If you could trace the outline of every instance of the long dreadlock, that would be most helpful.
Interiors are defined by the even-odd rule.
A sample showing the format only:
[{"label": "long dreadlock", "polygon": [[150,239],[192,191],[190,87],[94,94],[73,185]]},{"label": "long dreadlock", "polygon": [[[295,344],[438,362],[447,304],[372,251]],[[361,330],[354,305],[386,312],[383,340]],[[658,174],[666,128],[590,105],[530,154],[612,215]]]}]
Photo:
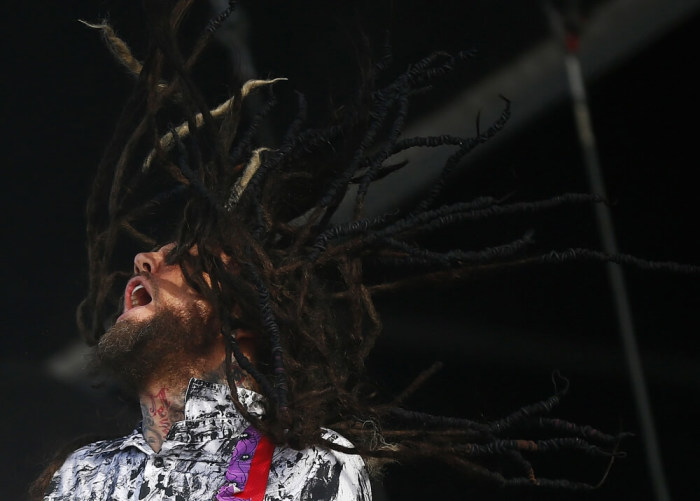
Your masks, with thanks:
[{"label": "long dreadlock", "polygon": [[[79,325],[89,343],[94,344],[111,321],[125,272],[119,259],[127,252],[175,241],[167,260],[180,264],[188,282],[211,303],[221,323],[229,357],[228,384],[235,389],[230,363],[233,359],[257,381],[271,408],[264,421],[249,415],[231,391],[237,408],[276,443],[298,448],[318,444],[385,462],[400,459],[436,458],[483,480],[499,484],[590,489],[592,484],[537,476],[528,458],[539,453],[569,449],[604,457],[618,457],[617,446],[625,434],[609,435],[592,428],[546,417],[566,392],[569,383],[557,376],[555,395],[496,421],[484,423],[405,410],[403,400],[428,374],[392,402],[374,401],[364,364],[382,328],[373,303],[373,294],[429,281],[455,279],[497,267],[587,259],[682,272],[697,272],[699,268],[671,263],[652,263],[627,255],[611,256],[584,248],[533,254],[531,233],[486,248],[441,250],[427,248],[420,238],[439,229],[464,222],[548,210],[567,204],[604,202],[597,196],[567,193],[547,200],[512,202],[489,197],[439,206],[440,197],[459,161],[505,126],[511,105],[504,97],[501,117],[474,137],[402,137],[412,98],[470,57],[470,53],[433,53],[385,84],[378,84],[391,59],[388,51],[371,67],[353,99],[326,126],[306,126],[306,99],[299,94],[297,116],[276,144],[257,144],[256,127],[275,108],[270,90],[280,79],[250,81],[218,103],[208,102],[197,83],[197,63],[213,33],[232,10],[234,2],[193,38],[181,34],[192,0],[170,2],[144,2],[151,29],[147,56],[140,62],[108,23],[89,25],[101,31],[113,54],[135,78],[135,87],[99,167],[87,209],[90,289],[78,312]],[[405,164],[396,155],[411,148],[454,147],[437,180],[424,196],[407,209],[367,216],[365,198],[377,180],[399,175]],[[236,333],[242,327],[258,333],[268,353],[254,366],[238,348]],[[270,103],[251,119],[244,114],[243,102],[253,93],[267,93]],[[320,427],[329,426],[345,434],[355,446],[346,448],[323,440]],[[536,441],[522,438],[524,429],[552,435]],[[367,266],[401,270],[399,274],[368,274]],[[350,203],[350,215],[343,219],[341,208]]]}]

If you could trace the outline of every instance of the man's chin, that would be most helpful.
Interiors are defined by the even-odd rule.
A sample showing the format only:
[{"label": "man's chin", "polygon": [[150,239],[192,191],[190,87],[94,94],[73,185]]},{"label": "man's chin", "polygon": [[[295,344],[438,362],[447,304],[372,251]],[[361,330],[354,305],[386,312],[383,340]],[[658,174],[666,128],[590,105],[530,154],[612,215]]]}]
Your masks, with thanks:
[{"label": "man's chin", "polygon": [[151,322],[140,322],[121,317],[100,339],[96,348],[96,353],[98,364],[130,389],[139,390],[145,383],[148,374],[152,372],[148,346],[148,338],[153,336]]},{"label": "man's chin", "polygon": [[186,321],[169,310],[155,312],[146,320],[136,319],[122,316],[102,337],[97,344],[96,351],[97,360],[101,367],[108,371],[129,388],[138,391],[146,387],[149,382],[156,378],[187,377],[182,371],[189,365],[186,359],[190,356],[196,356],[211,347],[211,339],[206,336],[207,329],[200,323],[192,320]]},{"label": "man's chin", "polygon": [[99,358],[108,358],[117,354],[131,352],[143,336],[147,328],[146,324],[127,318],[122,315],[117,320],[104,334],[99,340],[97,346],[97,353]]}]

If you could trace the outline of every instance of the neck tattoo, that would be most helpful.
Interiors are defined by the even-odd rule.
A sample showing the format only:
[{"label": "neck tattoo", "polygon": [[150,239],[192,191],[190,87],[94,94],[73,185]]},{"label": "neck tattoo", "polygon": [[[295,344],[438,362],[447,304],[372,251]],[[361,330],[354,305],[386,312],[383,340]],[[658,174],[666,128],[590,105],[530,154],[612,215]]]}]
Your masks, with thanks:
[{"label": "neck tattoo", "polygon": [[166,437],[173,423],[184,419],[184,399],[180,396],[176,396],[177,392],[171,392],[167,387],[163,387],[155,394],[151,394],[147,393],[142,395],[140,401],[141,409],[143,417],[143,435],[147,442],[155,452],[159,452]]}]

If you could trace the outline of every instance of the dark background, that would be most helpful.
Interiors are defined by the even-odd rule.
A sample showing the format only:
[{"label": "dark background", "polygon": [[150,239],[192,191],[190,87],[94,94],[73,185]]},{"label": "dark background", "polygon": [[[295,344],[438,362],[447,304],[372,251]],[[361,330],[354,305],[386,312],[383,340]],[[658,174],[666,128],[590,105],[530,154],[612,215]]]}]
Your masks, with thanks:
[{"label": "dark background", "polygon": [[[138,49],[140,21],[137,2],[102,1],[4,2],[2,62],[3,242],[2,383],[4,440],[1,484],[5,499],[18,499],[54,449],[82,432],[107,433],[133,425],[112,393],[93,390],[82,376],[74,312],[87,284],[83,210],[92,176],[130,83],[94,33],[76,21],[80,18],[93,22],[108,14],[118,31]],[[421,289],[378,300],[386,331],[370,363],[385,388],[398,391],[437,359],[446,366],[408,403],[415,408],[453,415],[492,419],[552,393],[551,372],[558,368],[571,382],[571,391],[555,415],[610,431],[639,431],[604,265],[581,263],[513,269],[478,277],[452,288]],[[697,77],[693,69],[697,59],[698,2],[640,2],[659,9],[659,27],[607,64],[586,73],[591,111],[621,251],[645,258],[697,264]],[[242,2],[240,25],[249,27],[244,46],[257,76],[286,76],[322,110],[332,95],[343,97],[355,78],[352,50],[358,26],[374,41],[389,27],[398,70],[436,49],[480,48],[476,58],[454,73],[432,96],[418,99],[412,124],[430,123],[434,134],[445,132],[426,113],[458,101],[460,94],[476,88],[553,37],[539,2],[476,1],[414,2]],[[669,489],[677,500],[695,491],[700,410],[700,368],[696,337],[700,296],[697,277],[626,269],[627,284]],[[471,159],[454,180],[446,198],[466,200],[478,194],[514,193],[523,200],[586,189],[585,172],[569,102],[555,82],[529,93],[510,95],[513,78],[503,88],[487,86],[488,99],[475,105],[486,113],[500,113],[499,92],[513,99],[512,129]],[[485,490],[444,467],[427,464],[390,467],[376,498],[421,497],[515,499],[653,499],[640,435],[624,443],[629,457],[616,463],[603,488],[589,494]],[[539,242],[556,249],[576,245],[599,249],[592,209],[583,206],[524,221],[492,220],[485,225],[438,235],[437,245],[468,245],[533,227]],[[539,476],[557,475],[597,483],[607,462],[582,455],[564,455],[561,459],[541,458]],[[582,2],[584,51],[587,21],[609,5],[628,4],[633,19],[635,1]],[[588,53],[590,67],[626,43],[625,29],[612,27],[614,45]],[[671,22],[662,14],[676,4],[686,5],[685,13]],[[475,114],[465,113],[463,135],[474,134]],[[392,186],[400,196],[411,196],[410,187]],[[530,72],[545,71],[534,63]]]}]

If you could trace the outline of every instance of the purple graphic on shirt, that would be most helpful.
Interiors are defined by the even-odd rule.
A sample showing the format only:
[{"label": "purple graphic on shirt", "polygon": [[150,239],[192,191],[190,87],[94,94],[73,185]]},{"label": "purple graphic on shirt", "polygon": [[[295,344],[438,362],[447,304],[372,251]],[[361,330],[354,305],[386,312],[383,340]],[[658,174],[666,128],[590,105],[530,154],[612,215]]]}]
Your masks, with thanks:
[{"label": "purple graphic on shirt", "polygon": [[235,447],[230,464],[225,475],[228,483],[220,489],[216,497],[217,501],[237,501],[242,498],[234,498],[234,495],[244,490],[250,471],[252,459],[261,437],[260,433],[251,426],[244,431]]}]

